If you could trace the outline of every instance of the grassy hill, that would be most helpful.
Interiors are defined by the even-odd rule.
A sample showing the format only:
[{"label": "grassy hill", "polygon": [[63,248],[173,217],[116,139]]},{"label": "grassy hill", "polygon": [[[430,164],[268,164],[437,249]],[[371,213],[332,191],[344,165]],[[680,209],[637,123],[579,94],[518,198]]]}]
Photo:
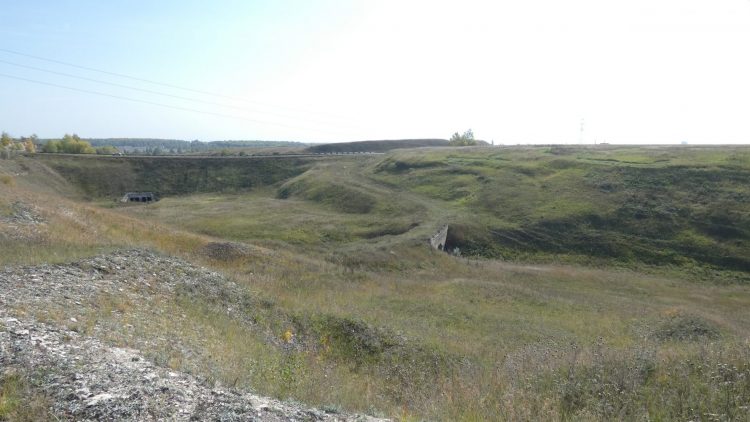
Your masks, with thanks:
[{"label": "grassy hill", "polygon": [[176,157],[107,157],[40,155],[33,157],[75,185],[88,199],[117,198],[129,191],[151,191],[164,196],[203,192],[229,192],[248,191],[254,187],[272,184],[304,172],[313,162],[309,159],[278,157],[267,159],[242,159],[214,157],[210,158]]},{"label": "grassy hill", "polygon": [[405,139],[403,140],[378,140],[349,142],[315,145],[308,147],[307,151],[313,153],[333,153],[356,152],[386,152],[396,149],[411,148],[448,146],[448,141],[441,139]]},{"label": "grassy hill", "polygon": [[377,164],[373,171],[373,179],[440,201],[457,212],[451,244],[472,255],[530,260],[546,259],[552,256],[557,260],[593,262],[602,259],[663,265],[704,264],[718,268],[750,271],[750,189],[750,151],[746,148],[573,148],[545,148],[486,149],[397,153]]},{"label": "grassy hill", "polygon": [[[266,178],[255,184],[276,190],[252,194],[289,209],[289,220],[279,226],[297,229],[296,214],[310,214],[312,206],[322,206],[338,224],[317,226],[309,241],[347,242],[354,248],[356,241],[406,243],[423,239],[443,224],[450,223],[449,249],[458,248],[463,255],[527,262],[556,262],[610,265],[673,267],[733,272],[742,279],[750,268],[750,216],[748,208],[750,175],[747,149],[675,148],[544,148],[455,148],[397,151],[385,157],[362,157],[316,161],[300,160],[276,161],[245,167],[242,161],[228,160],[222,171],[259,169]],[[209,192],[230,191],[243,187],[241,179],[217,176],[202,184],[180,185],[185,176],[174,176],[168,164],[156,166],[157,161],[136,160],[139,173],[154,165],[163,173],[149,173],[149,186],[155,186],[164,173],[169,193]],[[176,209],[195,206],[191,197],[168,206]],[[193,164],[175,167],[189,174]],[[75,176],[80,180],[102,180],[86,176]],[[64,175],[69,171],[56,164]],[[200,218],[194,211],[186,215]]]},{"label": "grassy hill", "polygon": [[[0,161],[0,264],[59,262],[123,247],[147,248],[183,258],[225,275],[242,287],[242,295],[210,286],[140,302],[108,297],[94,300],[84,315],[67,309],[34,317],[63,325],[75,316],[85,334],[99,336],[114,344],[141,349],[149,358],[221,383],[330,408],[352,410],[411,420],[654,420],[747,419],[750,396],[750,312],[748,257],[750,147],[599,147],[430,148],[394,151],[382,156],[350,156],[297,160],[276,158],[190,159],[172,158],[34,157]],[[144,206],[100,207],[100,200],[123,187],[122,179],[170,186],[162,201]],[[428,249],[427,238],[445,223],[451,223],[450,246],[461,249],[461,258]],[[200,168],[208,168],[209,178],[192,176]]]}]

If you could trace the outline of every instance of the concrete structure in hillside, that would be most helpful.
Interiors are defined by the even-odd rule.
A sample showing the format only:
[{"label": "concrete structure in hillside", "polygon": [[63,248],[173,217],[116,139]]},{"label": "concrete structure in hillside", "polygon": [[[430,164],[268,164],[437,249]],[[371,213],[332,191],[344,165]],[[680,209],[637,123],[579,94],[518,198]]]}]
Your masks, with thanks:
[{"label": "concrete structure in hillside", "polygon": [[430,239],[430,244],[432,248],[437,250],[444,251],[446,247],[446,243],[449,227],[446,223],[436,234],[434,234]]},{"label": "concrete structure in hillside", "polygon": [[142,202],[148,203],[153,202],[157,200],[156,196],[151,192],[128,192],[122,197],[120,201],[124,203],[127,202],[139,202],[144,203]]}]

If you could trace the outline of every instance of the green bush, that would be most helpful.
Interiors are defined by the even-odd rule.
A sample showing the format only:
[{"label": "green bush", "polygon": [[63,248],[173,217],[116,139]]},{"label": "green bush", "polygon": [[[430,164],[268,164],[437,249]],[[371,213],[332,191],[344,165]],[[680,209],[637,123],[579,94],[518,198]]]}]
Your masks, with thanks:
[{"label": "green bush", "polygon": [[50,153],[81,154],[93,154],[97,152],[88,142],[81,140],[79,136],[75,134],[71,135],[65,134],[62,140],[49,140],[43,147],[41,152]]}]

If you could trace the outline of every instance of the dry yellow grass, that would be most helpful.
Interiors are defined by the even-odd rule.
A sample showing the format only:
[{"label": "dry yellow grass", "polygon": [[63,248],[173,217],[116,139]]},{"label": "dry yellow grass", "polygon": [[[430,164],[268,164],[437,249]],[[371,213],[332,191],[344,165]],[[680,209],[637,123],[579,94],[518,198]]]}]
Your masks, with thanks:
[{"label": "dry yellow grass", "polygon": [[[27,237],[1,238],[0,265],[62,262],[116,248],[146,247],[208,266],[242,285],[252,297],[269,305],[248,311],[257,322],[254,327],[223,312],[221,306],[192,296],[155,297],[146,304],[109,296],[98,297],[87,315],[78,315],[78,329],[121,345],[140,348],[157,363],[199,374],[209,380],[315,404],[389,415],[403,419],[482,420],[536,420],[688,419],[711,413],[737,419],[748,417],[739,404],[725,402],[727,393],[742,400],[750,398],[748,363],[750,328],[750,292],[747,285],[685,282],[678,272],[654,275],[632,269],[590,268],[573,265],[530,265],[449,257],[412,242],[364,244],[333,243],[333,250],[305,252],[305,235],[296,237],[304,247],[291,247],[277,239],[258,239],[263,247],[250,245],[250,253],[229,261],[212,260],[200,252],[208,243],[225,240],[169,218],[176,210],[106,208],[55,195],[33,183],[21,179],[14,185],[0,183],[0,213],[11,213],[13,201],[32,205],[45,222],[31,227]],[[673,318],[687,313],[721,331],[719,339],[693,342],[653,337],[654,331]],[[234,209],[245,198],[212,196],[210,206]],[[35,316],[51,322],[64,323],[72,316],[63,308]],[[396,347],[363,355],[362,350],[394,339],[406,339]],[[336,217],[325,204],[300,203],[300,209]],[[169,343],[176,342],[195,353],[185,354]],[[279,204],[267,193],[264,204]],[[341,341],[342,331],[357,341]],[[199,206],[206,206],[207,196],[199,196]],[[2,233],[8,233],[8,224],[0,222]],[[692,330],[692,326],[676,325],[676,329]],[[133,325],[127,333],[121,327]]]}]

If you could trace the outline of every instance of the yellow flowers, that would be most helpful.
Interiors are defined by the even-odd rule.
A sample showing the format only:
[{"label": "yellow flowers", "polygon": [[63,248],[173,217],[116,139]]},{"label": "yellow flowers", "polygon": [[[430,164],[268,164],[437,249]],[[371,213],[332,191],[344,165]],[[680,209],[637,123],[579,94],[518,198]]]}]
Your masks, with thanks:
[{"label": "yellow flowers", "polygon": [[288,343],[292,343],[294,338],[294,335],[291,329],[288,329],[282,334],[281,338],[284,342]]},{"label": "yellow flowers", "polygon": [[330,353],[331,349],[330,341],[329,337],[324,335],[325,336],[321,336],[320,342],[322,347],[322,352],[328,354],[326,353]]},{"label": "yellow flowers", "polygon": [[677,308],[670,308],[663,311],[662,310],[662,315],[663,315],[670,318],[675,317],[681,314],[681,311]]},{"label": "yellow flowers", "polygon": [[12,176],[8,175],[0,175],[0,183],[5,184],[3,185],[14,186],[15,184],[15,180]]}]

